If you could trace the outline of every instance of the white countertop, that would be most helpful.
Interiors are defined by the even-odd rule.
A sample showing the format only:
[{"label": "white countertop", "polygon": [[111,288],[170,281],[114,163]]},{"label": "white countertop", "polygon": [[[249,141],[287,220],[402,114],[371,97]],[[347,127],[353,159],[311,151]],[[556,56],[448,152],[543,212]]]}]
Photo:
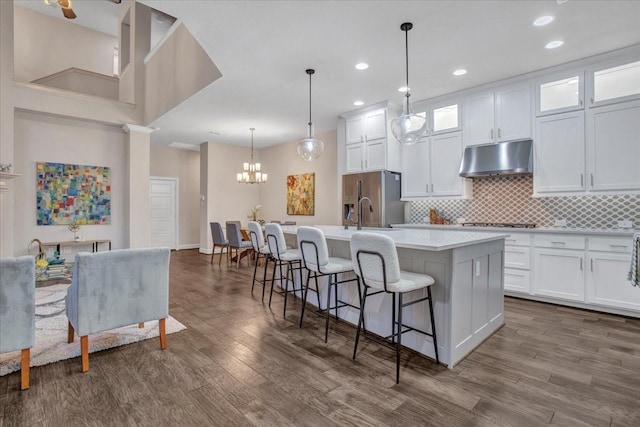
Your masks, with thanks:
[{"label": "white countertop", "polygon": [[[437,230],[413,229],[412,230],[397,228],[395,229],[391,228],[387,229],[381,228],[371,229],[363,228],[362,232],[369,232],[385,234],[391,237],[394,241],[397,247],[433,251],[439,251],[448,250],[475,244],[488,242],[503,239],[509,236],[509,233],[499,230],[502,232],[489,232],[469,231],[466,229],[457,231],[442,229]],[[349,241],[353,233],[357,231],[355,227],[351,227],[345,231],[344,226],[321,225],[316,226],[323,231],[327,239]],[[282,229],[285,234],[296,234],[298,226],[282,226]]]},{"label": "white countertop", "polygon": [[632,236],[639,229],[614,229],[592,228],[551,227],[521,228],[493,227],[474,227],[458,225],[442,225],[430,224],[411,223],[407,224],[392,224],[392,227],[397,228],[424,230],[432,230],[467,231],[471,229],[481,232],[493,232],[498,231],[509,234],[514,233],[541,233],[564,234],[596,235],[609,236]]}]

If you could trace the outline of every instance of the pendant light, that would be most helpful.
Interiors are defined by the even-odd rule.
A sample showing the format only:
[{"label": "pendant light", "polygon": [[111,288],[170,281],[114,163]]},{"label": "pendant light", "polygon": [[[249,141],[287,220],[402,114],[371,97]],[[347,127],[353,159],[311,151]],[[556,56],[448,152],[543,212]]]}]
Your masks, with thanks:
[{"label": "pendant light", "polygon": [[318,158],[323,152],[324,146],[323,142],[315,138],[311,116],[311,76],[315,73],[315,69],[307,69],[305,73],[309,75],[309,117],[308,128],[309,126],[307,137],[298,143],[297,148],[298,153],[305,161],[311,161]]},{"label": "pendant light", "polygon": [[400,26],[401,30],[405,32],[406,62],[406,86],[405,99],[403,103],[403,113],[399,116],[393,119],[391,123],[391,129],[394,136],[401,144],[410,145],[417,143],[420,138],[426,133],[427,127],[427,120],[425,116],[418,115],[414,114],[410,101],[410,95],[408,71],[408,32],[413,27],[412,23],[406,22]]},{"label": "pendant light", "polygon": [[266,183],[268,177],[266,173],[261,172],[261,163],[253,163],[253,134],[256,128],[250,128],[251,134],[251,154],[250,163],[243,163],[243,171],[236,174],[237,179],[238,183],[252,184],[257,183]]}]

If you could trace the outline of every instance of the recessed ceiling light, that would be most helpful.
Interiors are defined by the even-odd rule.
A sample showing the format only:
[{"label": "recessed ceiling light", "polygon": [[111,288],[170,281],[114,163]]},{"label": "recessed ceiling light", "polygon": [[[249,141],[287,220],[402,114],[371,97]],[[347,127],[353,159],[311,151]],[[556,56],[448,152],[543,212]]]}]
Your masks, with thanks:
[{"label": "recessed ceiling light", "polygon": [[546,49],[554,49],[559,47],[563,45],[564,43],[565,42],[560,40],[556,40],[548,43],[545,46]]},{"label": "recessed ceiling light", "polygon": [[406,87],[407,86],[403,86],[397,89],[399,90],[397,91],[402,92],[406,92],[411,89]]},{"label": "recessed ceiling light", "polygon": [[353,105],[358,106],[360,106],[364,104],[364,102],[360,100],[357,100],[353,102]]},{"label": "recessed ceiling light", "polygon": [[358,70],[365,70],[369,68],[369,64],[365,63],[359,63],[355,65],[355,68]]},{"label": "recessed ceiling light", "polygon": [[555,18],[553,16],[545,15],[547,16],[542,16],[536,19],[533,23],[534,26],[543,26],[547,25],[552,22]]},{"label": "recessed ceiling light", "polygon": [[455,76],[461,76],[467,73],[467,70],[463,69],[458,69],[453,72],[454,77]]}]

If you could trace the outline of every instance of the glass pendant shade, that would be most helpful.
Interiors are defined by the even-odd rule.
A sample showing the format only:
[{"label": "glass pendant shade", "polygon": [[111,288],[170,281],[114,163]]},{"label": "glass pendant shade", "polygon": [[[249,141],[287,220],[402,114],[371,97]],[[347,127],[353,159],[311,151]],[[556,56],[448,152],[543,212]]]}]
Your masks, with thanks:
[{"label": "glass pendant shade", "polygon": [[324,143],[316,138],[315,137],[313,132],[313,128],[314,127],[310,126],[308,136],[297,144],[297,152],[303,159],[307,161],[311,161],[316,159],[320,157],[323,152],[324,148]]},{"label": "glass pendant shade", "polygon": [[247,162],[243,163],[243,171],[236,174],[236,178],[238,183],[254,184],[255,183],[266,183],[268,178],[268,174],[261,172],[261,163],[253,163],[253,133],[256,128],[250,128],[252,133],[251,144],[251,160],[248,164]]},{"label": "glass pendant shade", "polygon": [[417,115],[413,113],[410,100],[408,69],[408,31],[412,29],[412,23],[402,23],[400,29],[405,32],[406,83],[406,87],[405,98],[403,104],[403,113],[399,116],[393,119],[391,123],[391,130],[393,135],[401,144],[410,145],[417,143],[422,136],[427,132],[427,120],[426,116]]},{"label": "glass pendant shade", "polygon": [[403,114],[393,119],[391,123],[391,130],[394,137],[401,143],[407,145],[411,145],[417,143],[422,136],[427,132],[427,120],[425,116],[413,114],[408,98],[403,110]]},{"label": "glass pendant shade", "polygon": [[317,159],[322,155],[324,148],[324,143],[316,138],[315,139],[311,115],[311,77],[316,71],[312,69],[308,69],[304,71],[309,75],[309,119],[308,128],[309,126],[307,137],[297,144],[297,153],[306,161],[311,161]]}]

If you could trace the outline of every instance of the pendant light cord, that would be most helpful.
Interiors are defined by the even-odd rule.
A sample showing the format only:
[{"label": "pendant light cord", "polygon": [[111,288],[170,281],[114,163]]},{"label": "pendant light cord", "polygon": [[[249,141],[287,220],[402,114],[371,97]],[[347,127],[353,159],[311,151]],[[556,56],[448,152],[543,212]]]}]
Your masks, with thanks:
[{"label": "pendant light cord", "polygon": [[405,96],[406,100],[406,105],[407,113],[409,113],[409,101],[410,93],[409,82],[408,61],[408,31],[411,27],[405,27],[405,42],[406,74],[406,92]]},{"label": "pendant light cord", "polygon": [[251,159],[250,161],[252,165],[253,163],[253,158],[254,140],[253,141],[254,130],[256,129],[252,128],[250,129],[252,134],[251,137]]},{"label": "pendant light cord", "polygon": [[311,115],[312,109],[312,105],[311,98],[312,94],[311,89],[312,82],[311,81],[312,77],[312,73],[309,73],[309,122],[308,124],[310,128],[310,132],[311,131],[312,121],[312,113]]}]

